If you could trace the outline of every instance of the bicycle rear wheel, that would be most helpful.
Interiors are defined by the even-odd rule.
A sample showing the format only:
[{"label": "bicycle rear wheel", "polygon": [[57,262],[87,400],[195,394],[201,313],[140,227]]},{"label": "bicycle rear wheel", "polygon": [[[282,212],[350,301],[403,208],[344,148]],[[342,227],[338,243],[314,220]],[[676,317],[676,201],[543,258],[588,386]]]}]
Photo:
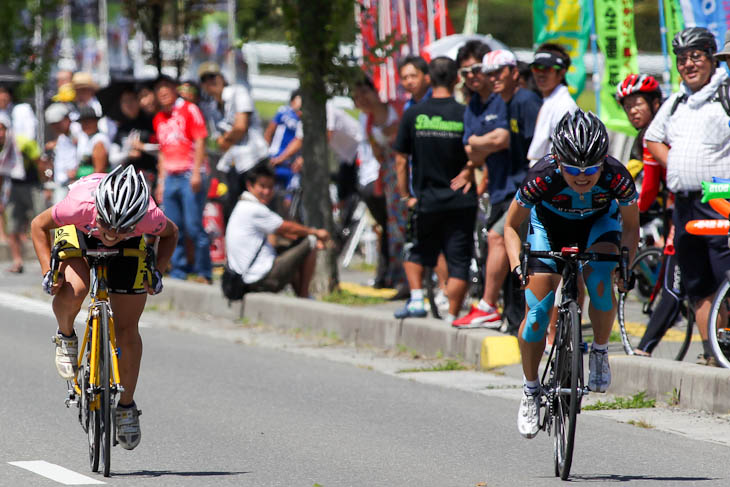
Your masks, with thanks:
[{"label": "bicycle rear wheel", "polygon": [[710,344],[715,358],[719,365],[726,368],[730,368],[730,325],[727,318],[730,314],[730,281],[725,279],[718,290],[717,294],[713,303],[708,323],[708,335]]},{"label": "bicycle rear wheel", "polygon": [[559,379],[555,382],[559,388],[556,392],[554,419],[555,427],[554,432],[555,436],[554,441],[555,473],[563,480],[567,480],[571,469],[575,435],[577,414],[579,412],[583,386],[583,376],[582,372],[583,360],[580,345],[580,314],[576,302],[570,302],[567,311],[559,318],[563,321],[558,327],[561,331],[561,344],[558,356],[556,376]]},{"label": "bicycle rear wheel", "polygon": [[100,320],[101,327],[100,331],[99,376],[101,389],[100,406],[99,410],[100,414],[101,454],[101,459],[103,467],[103,475],[107,478],[110,474],[110,458],[112,434],[113,429],[111,421],[111,394],[110,371],[112,363],[109,336],[109,309],[103,304],[100,311]]},{"label": "bicycle rear wheel", "polygon": [[[679,309],[671,312],[663,308],[658,316],[671,315],[675,316],[673,324],[665,323],[663,329],[650,331],[651,337],[644,340],[657,341],[651,347],[652,356],[676,360],[683,360],[692,340],[695,320],[691,305],[684,296],[680,301],[663,302],[661,283],[657,283],[657,279],[664,279],[662,268],[664,261],[662,250],[656,247],[650,247],[639,252],[635,258],[630,271],[636,276],[636,287],[628,293],[619,293],[618,306],[618,321],[624,352],[632,356],[646,330],[639,324],[648,321],[645,317],[638,314],[640,309],[644,315],[650,316],[662,306],[679,306]],[[680,276],[667,276],[671,280]],[[674,271],[678,272],[677,266]]]}]

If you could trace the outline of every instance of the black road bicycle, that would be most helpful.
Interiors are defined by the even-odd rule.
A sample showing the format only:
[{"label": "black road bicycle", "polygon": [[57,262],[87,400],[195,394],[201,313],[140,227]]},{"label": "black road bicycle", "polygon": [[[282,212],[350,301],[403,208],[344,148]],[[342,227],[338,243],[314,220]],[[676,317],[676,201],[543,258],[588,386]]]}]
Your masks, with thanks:
[{"label": "black road bicycle", "polygon": [[581,252],[575,247],[566,247],[558,251],[530,251],[530,243],[524,243],[521,257],[522,285],[526,285],[528,272],[528,257],[556,259],[565,263],[562,275],[562,299],[558,307],[558,316],[555,339],[549,353],[548,360],[540,381],[542,389],[539,407],[545,411],[539,428],[554,436],[554,459],[555,475],[566,481],[570,472],[574,448],[577,415],[580,411],[582,398],[589,393],[584,381],[583,356],[587,348],[582,340],[581,319],[581,310],[577,301],[578,295],[578,276],[582,265],[592,261],[606,261],[619,262],[622,278],[628,283],[628,249],[623,248],[620,255],[588,252]]}]

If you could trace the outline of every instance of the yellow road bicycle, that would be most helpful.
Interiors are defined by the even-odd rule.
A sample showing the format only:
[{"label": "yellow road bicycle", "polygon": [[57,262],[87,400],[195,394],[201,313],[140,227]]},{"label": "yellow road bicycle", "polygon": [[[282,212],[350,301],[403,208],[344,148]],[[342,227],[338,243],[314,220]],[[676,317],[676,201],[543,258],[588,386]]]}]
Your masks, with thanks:
[{"label": "yellow road bicycle", "polygon": [[147,282],[152,282],[151,278],[154,272],[154,251],[150,245],[145,250],[135,249],[118,249],[104,248],[94,249],[66,248],[68,241],[56,239],[51,256],[51,268],[53,272],[53,282],[57,280],[60,263],[67,258],[85,257],[91,270],[90,289],[91,300],[81,347],[79,349],[78,370],[73,381],[68,381],[68,397],[65,402],[67,407],[75,406],[79,408],[78,415],[80,423],[88,438],[90,466],[93,472],[99,472],[100,459],[105,477],[110,476],[110,449],[117,443],[113,411],[117,394],[124,390],[120,382],[118,359],[120,352],[116,345],[113,315],[110,304],[107,283],[108,263],[109,259],[119,255],[144,259],[146,270]]}]

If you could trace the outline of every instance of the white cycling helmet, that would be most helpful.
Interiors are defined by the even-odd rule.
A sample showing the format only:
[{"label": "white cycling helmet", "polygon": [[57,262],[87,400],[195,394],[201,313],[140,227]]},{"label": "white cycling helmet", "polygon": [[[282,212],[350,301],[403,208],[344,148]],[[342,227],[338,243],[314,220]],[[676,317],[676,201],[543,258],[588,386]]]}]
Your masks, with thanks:
[{"label": "white cycling helmet", "polygon": [[136,173],[134,167],[130,165],[126,166],[122,164],[115,168],[103,178],[96,189],[95,200],[97,212],[101,221],[116,231],[128,230],[142,220],[148,209],[150,195],[148,186],[142,174]]}]

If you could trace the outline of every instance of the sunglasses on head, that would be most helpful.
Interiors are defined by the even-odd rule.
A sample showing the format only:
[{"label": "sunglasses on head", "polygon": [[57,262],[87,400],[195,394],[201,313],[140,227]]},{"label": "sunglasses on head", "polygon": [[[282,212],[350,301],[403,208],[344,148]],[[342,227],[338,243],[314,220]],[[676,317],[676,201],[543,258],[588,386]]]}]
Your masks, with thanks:
[{"label": "sunglasses on head", "polygon": [[459,72],[460,76],[465,77],[470,73],[474,75],[475,75],[482,72],[482,65],[481,63],[477,63],[470,66],[459,69]]},{"label": "sunglasses on head", "polygon": [[562,169],[568,174],[572,176],[578,176],[582,173],[588,176],[594,175],[599,172],[602,167],[602,163],[582,168],[577,166],[568,165],[561,162]]},{"label": "sunglasses on head", "polygon": [[549,69],[552,69],[556,71],[561,71],[562,67],[557,65],[549,66],[542,65],[538,64],[535,64],[531,65],[531,70],[536,71],[545,71]]}]

